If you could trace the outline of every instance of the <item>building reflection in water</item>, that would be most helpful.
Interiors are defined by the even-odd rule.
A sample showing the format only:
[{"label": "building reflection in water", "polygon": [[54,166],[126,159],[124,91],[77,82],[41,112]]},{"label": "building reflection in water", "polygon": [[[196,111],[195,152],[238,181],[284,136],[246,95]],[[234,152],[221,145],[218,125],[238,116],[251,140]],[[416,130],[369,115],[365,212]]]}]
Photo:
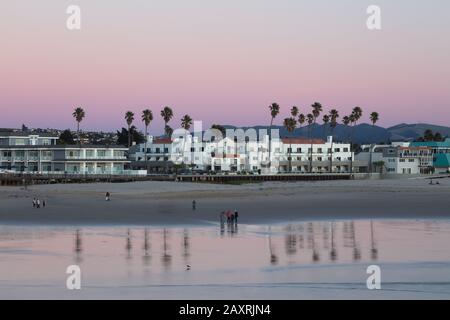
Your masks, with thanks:
[{"label": "building reflection in water", "polygon": [[77,229],[75,233],[74,251],[75,255],[75,259],[76,263],[78,263],[82,262],[82,250],[83,252],[82,243],[82,239],[81,230]]},{"label": "building reflection in water", "polygon": [[292,225],[289,225],[286,230],[285,241],[285,246],[286,254],[288,255],[292,255],[296,254],[297,250],[297,239],[294,228]]}]

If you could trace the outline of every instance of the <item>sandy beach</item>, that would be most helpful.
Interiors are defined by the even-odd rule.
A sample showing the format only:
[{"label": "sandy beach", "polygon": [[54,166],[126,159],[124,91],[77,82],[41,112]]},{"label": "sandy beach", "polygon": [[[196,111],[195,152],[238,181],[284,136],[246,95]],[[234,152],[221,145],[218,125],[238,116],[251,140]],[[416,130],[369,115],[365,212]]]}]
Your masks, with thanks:
[{"label": "sandy beach", "polygon": [[[439,185],[429,185],[429,180],[419,179],[396,179],[394,180],[374,180],[299,182],[286,183],[280,182],[272,182],[238,185],[226,185],[168,182],[145,182],[106,184],[68,184],[31,186],[26,190],[20,187],[0,187],[0,224],[84,225],[198,225],[216,223],[222,210],[239,210],[241,223],[271,223],[291,221],[331,219],[394,218],[450,218],[449,198],[450,190],[450,179],[439,179]],[[47,201],[47,208],[34,209],[31,202],[34,197]],[[111,192],[111,201],[105,202],[105,192]],[[196,211],[192,210],[192,202],[195,198],[197,205]]]}]

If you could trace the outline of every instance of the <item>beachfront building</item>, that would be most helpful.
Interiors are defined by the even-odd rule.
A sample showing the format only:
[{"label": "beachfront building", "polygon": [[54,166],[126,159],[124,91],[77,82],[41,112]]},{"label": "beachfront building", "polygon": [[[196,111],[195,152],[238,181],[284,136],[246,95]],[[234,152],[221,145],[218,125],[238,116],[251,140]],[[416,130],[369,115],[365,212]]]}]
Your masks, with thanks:
[{"label": "beachfront building", "polygon": [[450,138],[447,138],[443,141],[434,141],[412,142],[409,144],[413,147],[427,148],[431,150],[434,173],[450,173]]},{"label": "beachfront building", "polygon": [[198,137],[180,135],[170,138],[157,138],[149,136],[147,142],[134,147],[130,153],[130,158],[133,168],[147,168],[150,173],[174,172],[180,170],[219,173],[270,173],[274,174],[281,173],[349,173],[353,163],[353,172],[359,172],[360,163],[354,160],[348,143],[333,142],[330,136],[327,141],[313,139],[312,166],[310,171],[311,144],[309,139],[299,138],[292,138],[274,139],[271,143],[270,149],[267,137],[259,141],[226,137],[217,140],[212,137],[205,141]]},{"label": "beachfront building", "polygon": [[333,138],[329,136],[326,142],[320,139],[294,138],[281,138],[282,142],[279,149],[274,150],[279,161],[279,172],[308,173],[349,173],[353,164],[353,172],[359,172],[360,162],[355,160],[350,150],[350,143],[333,142]]},{"label": "beachfront building", "polygon": [[123,174],[132,172],[126,170],[126,166],[130,163],[127,157],[128,148],[120,146],[80,145],[57,145],[58,137],[48,134],[31,134],[24,132],[0,132],[0,172],[20,172],[25,173],[54,174],[58,173],[71,174]]},{"label": "beachfront building", "polygon": [[431,148],[416,146],[412,146],[407,142],[395,142],[389,145],[364,145],[360,148],[363,150],[354,157],[358,160],[366,163],[369,165],[362,171],[369,172],[373,172],[396,175],[397,174],[410,175],[429,174],[433,172],[433,157]]}]

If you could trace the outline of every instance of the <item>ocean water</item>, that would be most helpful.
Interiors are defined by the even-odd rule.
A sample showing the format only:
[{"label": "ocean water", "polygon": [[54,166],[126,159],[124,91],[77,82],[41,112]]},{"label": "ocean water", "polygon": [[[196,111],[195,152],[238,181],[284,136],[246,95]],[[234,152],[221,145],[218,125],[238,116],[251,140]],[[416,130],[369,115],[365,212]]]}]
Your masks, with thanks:
[{"label": "ocean water", "polygon": [[[361,299],[450,299],[450,220],[356,220],[352,221],[315,221],[270,225],[216,225],[197,227],[85,227],[81,228],[0,226],[0,299],[91,299],[95,298],[114,299]],[[67,267],[75,264],[81,269],[81,290],[69,290],[66,285]],[[366,269],[372,265],[379,266],[381,271],[381,290],[368,290],[366,282],[369,276]]]}]

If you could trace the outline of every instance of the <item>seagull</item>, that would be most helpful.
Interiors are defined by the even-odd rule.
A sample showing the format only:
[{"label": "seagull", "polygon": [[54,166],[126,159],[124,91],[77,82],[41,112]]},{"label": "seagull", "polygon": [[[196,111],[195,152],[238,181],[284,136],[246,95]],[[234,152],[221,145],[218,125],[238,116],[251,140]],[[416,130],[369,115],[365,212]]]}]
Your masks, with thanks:
[{"label": "seagull", "polygon": [[187,271],[191,269],[191,266],[190,265],[186,265],[186,269]]}]

